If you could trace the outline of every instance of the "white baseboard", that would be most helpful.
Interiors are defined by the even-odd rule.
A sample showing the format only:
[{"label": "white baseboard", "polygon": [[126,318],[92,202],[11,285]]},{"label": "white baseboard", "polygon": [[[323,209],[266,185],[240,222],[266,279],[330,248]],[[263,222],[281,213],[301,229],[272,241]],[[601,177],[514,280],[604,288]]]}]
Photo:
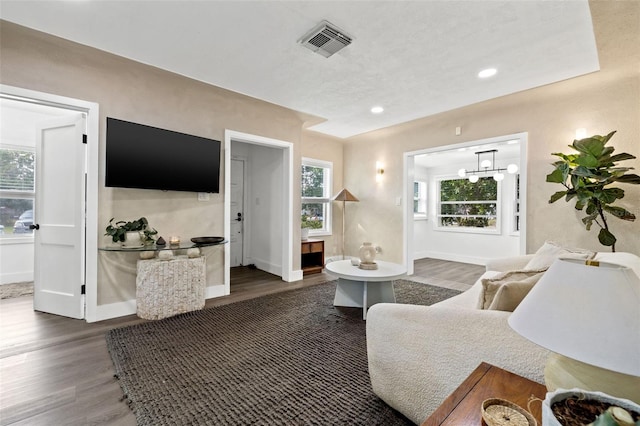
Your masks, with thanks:
[{"label": "white baseboard", "polygon": [[429,251],[414,252],[414,260],[429,258],[473,264],[480,265],[485,265],[488,259],[483,257],[471,256],[459,255],[451,253],[444,253]]},{"label": "white baseboard", "polygon": [[[135,298],[122,302],[112,303],[110,304],[98,305],[96,310],[95,321],[101,321],[129,315],[137,314],[137,306]],[[206,288],[205,297],[207,299],[225,296],[226,294],[224,285],[215,285]]]},{"label": "white baseboard", "polygon": [[0,285],[7,284],[26,282],[32,282],[34,279],[34,274],[33,270],[29,271],[9,273],[4,273],[0,274]]},{"label": "white baseboard", "polygon": [[120,317],[129,315],[136,314],[137,308],[136,299],[131,299],[126,301],[108,304],[100,305],[97,306],[95,316],[95,321],[100,321]]},{"label": "white baseboard", "polygon": [[259,269],[272,274],[282,277],[282,269],[281,265],[276,265],[264,260],[252,258],[253,262],[255,266]]},{"label": "white baseboard", "polygon": [[301,270],[293,270],[289,278],[281,277],[287,282],[293,282],[298,281],[303,279],[303,271]]}]

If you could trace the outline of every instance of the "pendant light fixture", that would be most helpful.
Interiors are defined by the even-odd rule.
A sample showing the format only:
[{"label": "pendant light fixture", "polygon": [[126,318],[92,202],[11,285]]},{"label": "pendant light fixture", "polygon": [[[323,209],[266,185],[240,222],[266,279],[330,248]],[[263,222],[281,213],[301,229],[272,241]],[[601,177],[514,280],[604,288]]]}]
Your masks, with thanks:
[{"label": "pendant light fixture", "polygon": [[[515,174],[518,170],[518,166],[515,164],[510,164],[505,168],[496,167],[495,156],[498,150],[495,149],[491,150],[475,152],[477,158],[477,170],[467,170],[463,168],[459,169],[458,174],[461,177],[468,177],[470,182],[475,183],[479,181],[479,173],[483,173],[485,174],[493,172],[493,179],[497,181],[502,181],[505,176],[502,172],[506,171],[510,174]],[[490,153],[491,159],[486,158],[481,161],[480,159],[481,155],[488,156]]]}]

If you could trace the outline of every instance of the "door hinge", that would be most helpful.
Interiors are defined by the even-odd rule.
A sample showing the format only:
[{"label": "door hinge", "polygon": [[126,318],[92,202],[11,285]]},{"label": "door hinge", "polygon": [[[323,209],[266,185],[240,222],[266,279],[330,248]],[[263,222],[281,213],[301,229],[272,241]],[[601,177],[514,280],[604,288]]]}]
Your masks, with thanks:
[{"label": "door hinge", "polygon": [[85,134],[83,134],[82,141],[83,144],[87,144],[87,135]]},{"label": "door hinge", "polygon": [[86,294],[86,285],[82,285],[81,288],[81,294]]}]

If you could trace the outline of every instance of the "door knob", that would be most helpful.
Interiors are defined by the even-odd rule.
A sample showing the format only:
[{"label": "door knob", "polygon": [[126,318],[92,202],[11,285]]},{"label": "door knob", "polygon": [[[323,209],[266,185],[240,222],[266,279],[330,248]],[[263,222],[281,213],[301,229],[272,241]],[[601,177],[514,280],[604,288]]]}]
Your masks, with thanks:
[{"label": "door knob", "polygon": [[241,222],[242,220],[242,213],[238,212],[240,213],[237,213],[237,218],[235,219],[236,221]]},{"label": "door knob", "polygon": [[40,226],[39,224],[31,224],[29,227],[29,229],[33,230],[36,229],[34,230],[39,230]]}]

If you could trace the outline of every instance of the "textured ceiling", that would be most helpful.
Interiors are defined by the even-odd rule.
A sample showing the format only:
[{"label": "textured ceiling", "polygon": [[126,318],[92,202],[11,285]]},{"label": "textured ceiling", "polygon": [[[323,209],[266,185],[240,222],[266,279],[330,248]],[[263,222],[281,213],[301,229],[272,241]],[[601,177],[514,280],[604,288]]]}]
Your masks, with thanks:
[{"label": "textured ceiling", "polygon": [[[318,117],[317,123],[309,128],[316,131],[344,138],[497,97],[596,71],[599,67],[589,7],[587,0],[371,1],[129,1],[58,1],[0,0],[0,18],[10,21]],[[296,41],[324,18],[344,30],[354,39],[352,44],[329,58],[325,58],[301,46]],[[498,74],[486,80],[478,79],[477,72],[488,67],[497,68]],[[386,110],[380,115],[371,114],[370,107],[381,104]]]}]

